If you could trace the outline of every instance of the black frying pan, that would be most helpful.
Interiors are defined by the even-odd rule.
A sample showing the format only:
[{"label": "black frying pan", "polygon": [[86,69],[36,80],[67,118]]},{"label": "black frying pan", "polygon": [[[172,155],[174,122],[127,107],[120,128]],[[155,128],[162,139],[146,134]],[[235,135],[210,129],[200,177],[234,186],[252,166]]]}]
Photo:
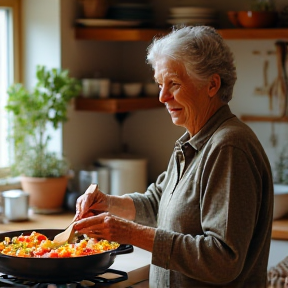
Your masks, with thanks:
[{"label": "black frying pan", "polygon": [[[92,255],[78,257],[62,258],[36,258],[18,257],[6,255],[0,253],[0,272],[5,274],[14,276],[19,278],[23,278],[39,282],[47,282],[52,280],[58,282],[79,281],[85,279],[93,279],[96,275],[103,274],[114,262],[116,255],[132,253],[134,249],[132,245],[125,244],[121,244],[118,248],[114,250]],[[60,229],[38,229],[36,230],[22,230],[0,233],[0,242],[4,240],[5,237],[9,237],[20,236],[23,232],[23,235],[29,235],[34,231],[43,234],[52,240],[55,235],[63,231]]]}]

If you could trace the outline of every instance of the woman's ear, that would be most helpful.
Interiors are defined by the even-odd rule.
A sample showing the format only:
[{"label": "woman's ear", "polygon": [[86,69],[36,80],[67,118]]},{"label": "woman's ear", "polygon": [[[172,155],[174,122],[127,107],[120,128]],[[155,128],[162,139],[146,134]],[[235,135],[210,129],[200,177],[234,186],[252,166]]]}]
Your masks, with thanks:
[{"label": "woman's ear", "polygon": [[220,74],[213,74],[210,78],[208,89],[208,94],[210,97],[214,97],[217,93],[219,90],[221,86],[221,79],[219,75]]}]

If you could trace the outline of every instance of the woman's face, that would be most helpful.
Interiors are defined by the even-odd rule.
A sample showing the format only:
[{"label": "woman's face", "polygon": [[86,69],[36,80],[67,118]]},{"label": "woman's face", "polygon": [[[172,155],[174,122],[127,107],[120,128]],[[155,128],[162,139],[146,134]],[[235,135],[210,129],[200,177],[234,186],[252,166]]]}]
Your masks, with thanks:
[{"label": "woman's face", "polygon": [[164,103],[171,116],[173,123],[176,125],[184,127],[193,135],[197,133],[201,129],[208,119],[207,118],[210,113],[209,105],[210,107],[211,98],[208,93],[209,81],[206,83],[201,83],[195,79],[191,78],[187,73],[183,64],[170,59],[162,59],[156,62],[154,76],[156,81],[159,85],[160,91],[159,98],[160,102]]}]

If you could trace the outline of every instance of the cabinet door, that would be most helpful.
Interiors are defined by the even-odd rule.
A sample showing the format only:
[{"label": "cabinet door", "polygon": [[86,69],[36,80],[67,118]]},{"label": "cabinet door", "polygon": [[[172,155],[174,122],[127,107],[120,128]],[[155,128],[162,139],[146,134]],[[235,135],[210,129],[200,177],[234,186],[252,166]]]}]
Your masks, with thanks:
[{"label": "cabinet door", "polygon": [[281,261],[287,256],[288,256],[288,241],[278,240],[271,240],[270,252],[268,264],[268,269],[276,265]]}]

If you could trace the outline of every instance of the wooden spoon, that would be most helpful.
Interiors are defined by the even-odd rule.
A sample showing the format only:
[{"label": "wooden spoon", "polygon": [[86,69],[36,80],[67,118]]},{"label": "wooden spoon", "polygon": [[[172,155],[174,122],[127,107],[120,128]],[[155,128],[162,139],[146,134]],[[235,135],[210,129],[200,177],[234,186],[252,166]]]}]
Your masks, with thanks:
[{"label": "wooden spoon", "polygon": [[72,240],[74,236],[75,232],[74,227],[74,220],[64,231],[58,234],[54,237],[53,242],[58,245],[61,245]]},{"label": "wooden spoon", "polygon": [[[65,244],[65,243],[70,241],[74,238],[75,232],[74,227],[74,223],[76,219],[76,216],[75,216],[72,221],[66,229],[62,232],[58,234],[54,237],[53,242],[58,245],[60,245]],[[92,193],[99,188],[97,184],[91,184],[87,189],[85,192],[86,193]]]}]

